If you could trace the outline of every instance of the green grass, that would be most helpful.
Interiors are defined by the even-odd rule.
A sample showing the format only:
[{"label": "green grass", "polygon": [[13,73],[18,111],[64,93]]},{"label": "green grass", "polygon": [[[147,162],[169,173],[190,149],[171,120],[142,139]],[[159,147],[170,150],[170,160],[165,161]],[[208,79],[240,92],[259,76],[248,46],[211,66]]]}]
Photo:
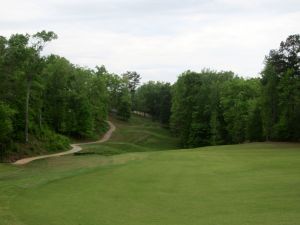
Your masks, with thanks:
[{"label": "green grass", "polygon": [[178,148],[178,140],[170,135],[169,130],[162,128],[160,124],[152,121],[150,119],[137,116],[132,116],[130,122],[125,122],[111,118],[111,121],[116,125],[116,130],[110,141],[100,144],[89,145],[83,146],[83,150],[82,153],[92,153],[102,155],[111,155],[120,154],[128,152],[137,152],[154,151],[175,149]]},{"label": "green grass", "polygon": [[[19,167],[6,164],[0,164],[0,225],[120,225],[129,225],[300,225],[300,145],[284,143],[253,143],[249,144],[208,147],[189,150],[158,151],[130,153],[108,156],[97,155],[69,156],[36,161],[24,166]],[[127,126],[125,122],[118,126],[119,130],[113,140],[125,142],[131,138],[123,130],[130,130],[135,126],[133,122]],[[148,120],[142,133],[147,133],[148,127],[151,132],[158,128]],[[150,149],[150,145],[141,141],[133,144]],[[122,148],[126,149],[123,144],[119,144]],[[166,134],[158,133],[159,137]]]}]

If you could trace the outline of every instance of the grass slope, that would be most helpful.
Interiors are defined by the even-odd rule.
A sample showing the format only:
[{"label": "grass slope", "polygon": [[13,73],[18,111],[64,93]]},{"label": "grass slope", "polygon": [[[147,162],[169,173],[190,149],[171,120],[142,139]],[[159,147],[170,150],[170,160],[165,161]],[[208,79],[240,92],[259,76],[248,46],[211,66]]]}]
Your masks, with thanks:
[{"label": "grass slope", "polygon": [[150,151],[167,150],[174,149],[178,148],[178,142],[176,138],[172,137],[167,129],[163,129],[160,124],[152,121],[148,118],[145,118],[137,116],[133,116],[129,122],[124,122],[111,118],[111,121],[115,124],[116,130],[114,134],[110,140],[100,145],[99,144],[82,146],[83,148],[82,153],[92,153],[102,155],[112,155],[124,153],[129,152],[141,152]]},{"label": "grass slope", "polygon": [[[131,153],[111,156],[87,155],[78,157],[68,156],[37,161],[22,167],[0,164],[0,225],[38,225],[42,224],[53,225],[114,225],[118,224],[131,225],[261,225],[298,225],[300,220],[300,144],[266,143],[254,143],[250,144],[201,148],[190,150]],[[115,135],[114,140],[120,140],[123,136],[121,131]],[[119,129],[131,129],[132,124],[127,127],[125,123]],[[137,145],[144,146],[148,149],[149,145],[140,141]]]}]

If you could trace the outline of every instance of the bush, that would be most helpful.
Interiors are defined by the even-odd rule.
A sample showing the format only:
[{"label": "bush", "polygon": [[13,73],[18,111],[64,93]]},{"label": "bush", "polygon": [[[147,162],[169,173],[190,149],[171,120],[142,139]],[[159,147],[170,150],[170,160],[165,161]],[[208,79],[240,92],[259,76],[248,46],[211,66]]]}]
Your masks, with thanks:
[{"label": "bush", "polygon": [[39,138],[38,139],[43,142],[44,142],[44,146],[47,151],[54,151],[65,150],[69,148],[70,142],[68,138],[62,135],[58,134],[51,130],[47,128],[43,128]]}]

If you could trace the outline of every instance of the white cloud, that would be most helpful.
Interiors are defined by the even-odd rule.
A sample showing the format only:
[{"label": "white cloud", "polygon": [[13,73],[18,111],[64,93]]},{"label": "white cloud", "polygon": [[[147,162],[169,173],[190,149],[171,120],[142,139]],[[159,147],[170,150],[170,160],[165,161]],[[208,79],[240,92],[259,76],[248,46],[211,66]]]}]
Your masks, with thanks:
[{"label": "white cloud", "polygon": [[136,70],[142,74],[144,80],[157,80],[174,81],[179,74],[187,69],[200,70],[205,67],[220,70],[231,70],[243,76],[253,76],[258,74],[262,68],[263,59],[271,48],[277,48],[281,40],[285,39],[290,34],[299,33],[300,3],[293,0],[283,2],[276,0],[257,0],[251,1],[229,0],[202,1],[188,0],[186,2],[171,0],[160,1],[156,0],[113,0],[61,1],[56,0],[40,1],[35,0],[23,1],[14,0],[3,4],[0,10],[0,26],[2,35],[7,35],[18,32],[27,32],[32,33],[43,29],[54,30],[60,38],[49,45],[46,52],[52,52],[64,56],[75,64],[92,67],[103,63],[112,72],[120,73],[129,70]]}]

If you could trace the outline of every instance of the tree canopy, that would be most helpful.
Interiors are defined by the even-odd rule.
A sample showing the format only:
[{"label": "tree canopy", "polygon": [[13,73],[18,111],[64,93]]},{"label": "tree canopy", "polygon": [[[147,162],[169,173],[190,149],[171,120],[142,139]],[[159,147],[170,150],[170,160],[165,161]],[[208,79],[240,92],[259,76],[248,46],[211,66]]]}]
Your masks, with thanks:
[{"label": "tree canopy", "polygon": [[120,75],[108,72],[104,65],[98,66],[94,69],[84,68],[73,64],[63,57],[56,55],[42,56],[42,52],[47,43],[56,39],[57,35],[53,32],[42,31],[32,35],[26,34],[14,34],[7,38],[0,36],[0,147],[2,159],[6,153],[25,154],[29,153],[19,153],[18,145],[25,143],[28,148],[33,149],[37,142],[42,143],[42,147],[51,150],[61,150],[68,147],[69,142],[67,137],[76,138],[94,138],[106,129],[106,121],[110,112],[120,119],[128,121],[133,110],[149,115],[171,131],[174,135],[179,137],[182,147],[195,147],[209,145],[240,143],[247,141],[300,141],[300,35],[292,35],[282,42],[278,49],[271,50],[265,60],[265,65],[261,73],[261,77],[248,79],[242,78],[229,71],[215,71],[207,69],[197,72],[188,70],[182,73],[174,84],[151,81],[140,85],[141,75],[134,71],[128,71]]}]

